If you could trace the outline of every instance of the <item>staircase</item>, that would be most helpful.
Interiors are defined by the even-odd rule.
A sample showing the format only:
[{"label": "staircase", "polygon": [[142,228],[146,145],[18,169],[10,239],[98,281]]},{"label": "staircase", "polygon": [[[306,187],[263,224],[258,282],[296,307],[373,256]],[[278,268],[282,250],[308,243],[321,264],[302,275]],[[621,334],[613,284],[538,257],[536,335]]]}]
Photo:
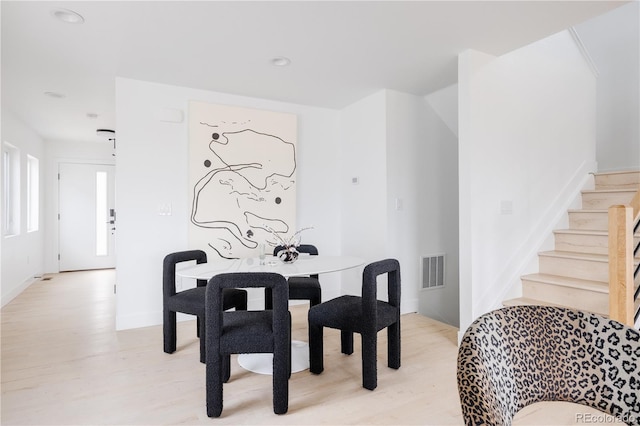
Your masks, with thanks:
[{"label": "staircase", "polygon": [[[582,209],[569,211],[569,229],[554,230],[555,250],[539,253],[539,273],[521,276],[523,297],[502,302],[506,306],[529,304],[563,306],[592,312],[609,316],[608,207],[618,204],[628,205],[640,187],[640,171],[626,172],[600,173],[595,175],[595,189],[582,191]],[[640,243],[640,231],[636,230],[634,237],[634,247]],[[635,251],[634,268],[640,263],[640,251]],[[637,289],[640,284],[640,279],[636,278],[635,285]]]}]

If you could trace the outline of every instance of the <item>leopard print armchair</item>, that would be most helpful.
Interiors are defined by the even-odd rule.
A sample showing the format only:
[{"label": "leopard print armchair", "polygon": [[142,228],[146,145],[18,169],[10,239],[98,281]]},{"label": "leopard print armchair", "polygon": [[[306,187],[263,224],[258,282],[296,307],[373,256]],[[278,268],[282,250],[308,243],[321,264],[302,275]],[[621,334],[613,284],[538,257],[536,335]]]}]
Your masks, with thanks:
[{"label": "leopard print armchair", "polygon": [[544,401],[565,401],[586,405],[611,415],[630,425],[640,425],[640,333],[631,328],[598,315],[563,308],[540,306],[516,306],[496,310],[481,316],[468,328],[459,347],[457,378],[463,416],[466,425],[510,425],[515,414],[529,404]]}]

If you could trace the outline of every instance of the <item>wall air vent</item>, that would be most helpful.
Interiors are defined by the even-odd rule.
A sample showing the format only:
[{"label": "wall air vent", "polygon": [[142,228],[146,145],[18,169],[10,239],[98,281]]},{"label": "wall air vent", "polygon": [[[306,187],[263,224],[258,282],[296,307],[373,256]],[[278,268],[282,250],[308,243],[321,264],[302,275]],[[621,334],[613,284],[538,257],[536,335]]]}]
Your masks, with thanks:
[{"label": "wall air vent", "polygon": [[445,267],[445,258],[444,254],[438,254],[430,256],[421,257],[421,289],[424,290],[444,287]]}]

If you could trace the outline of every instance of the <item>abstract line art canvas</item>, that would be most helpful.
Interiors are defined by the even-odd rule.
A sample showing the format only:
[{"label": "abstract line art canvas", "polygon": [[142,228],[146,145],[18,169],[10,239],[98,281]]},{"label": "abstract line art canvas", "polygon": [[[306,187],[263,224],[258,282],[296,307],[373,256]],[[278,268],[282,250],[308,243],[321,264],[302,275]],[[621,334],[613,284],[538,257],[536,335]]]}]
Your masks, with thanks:
[{"label": "abstract line art canvas", "polygon": [[190,207],[189,246],[205,250],[211,259],[220,258],[231,259],[256,256],[259,244],[272,240],[274,236],[266,229],[270,228],[279,234],[285,235],[295,232],[296,204],[296,161],[297,117],[292,114],[190,101],[189,106],[189,169]]}]

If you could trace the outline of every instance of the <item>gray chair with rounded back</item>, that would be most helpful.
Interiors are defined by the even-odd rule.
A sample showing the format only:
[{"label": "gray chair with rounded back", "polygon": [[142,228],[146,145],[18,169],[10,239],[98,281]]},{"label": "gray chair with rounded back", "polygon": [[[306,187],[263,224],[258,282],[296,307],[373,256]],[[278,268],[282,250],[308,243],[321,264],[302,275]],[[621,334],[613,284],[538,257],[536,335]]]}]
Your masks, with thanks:
[{"label": "gray chair with rounded back", "polygon": [[[201,250],[189,250],[169,254],[164,258],[163,265],[163,336],[164,352],[173,353],[176,349],[176,313],[179,312],[197,316],[197,335],[200,339],[200,362],[205,362],[204,317],[205,313],[205,292],[206,280],[197,280],[197,287],[177,292],[176,288],[176,265],[183,262],[194,262],[198,264],[207,262],[207,254]],[[238,289],[228,289],[224,294],[224,309],[247,310],[247,291]]]},{"label": "gray chair with rounded back", "polygon": [[[288,286],[285,277],[274,273],[228,273],[218,275],[212,278],[206,288],[206,392],[207,416],[212,417],[220,417],[223,406],[223,384],[230,379],[230,354],[251,353],[273,353],[273,409],[276,414],[285,414],[288,410],[288,382],[290,375],[290,352],[291,318],[288,308]],[[272,288],[273,306],[271,310],[251,311],[224,311],[224,291],[234,288]]]},{"label": "gray chair with rounded back", "polygon": [[[341,330],[341,352],[348,355],[353,354],[353,333],[361,333],[362,343],[362,384],[365,389],[374,390],[377,386],[377,333],[386,327],[388,338],[388,367],[398,369],[401,363],[400,350],[400,308],[401,290],[400,265],[394,258],[371,263],[365,267],[362,276],[362,296],[344,295],[312,307],[308,312],[309,332],[310,371],[315,374],[320,374],[323,370],[323,326]],[[377,300],[377,278],[382,275],[387,275],[387,289],[388,301]]]},{"label": "gray chair with rounded back", "polygon": [[[322,295],[318,274],[315,274],[307,277],[291,277],[288,279],[289,287],[289,300],[309,300],[311,307],[321,303]],[[306,253],[310,255],[318,255],[318,250],[314,245],[306,244],[302,244],[297,247],[298,253]],[[265,289],[265,309],[271,309],[271,289]],[[274,248],[273,256],[276,256],[279,251],[283,249],[282,245]]]}]

